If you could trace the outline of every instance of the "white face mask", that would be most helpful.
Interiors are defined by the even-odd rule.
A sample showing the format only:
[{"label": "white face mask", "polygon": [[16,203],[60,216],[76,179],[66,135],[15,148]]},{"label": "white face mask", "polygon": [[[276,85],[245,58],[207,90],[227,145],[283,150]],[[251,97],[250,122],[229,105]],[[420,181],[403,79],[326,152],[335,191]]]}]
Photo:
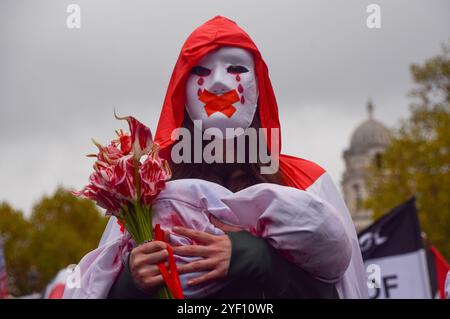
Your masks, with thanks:
[{"label": "white face mask", "polygon": [[203,57],[191,71],[186,83],[186,109],[192,121],[197,125],[201,119],[201,129],[218,128],[225,138],[227,128],[240,128],[245,129],[249,127],[253,120],[257,105],[258,97],[257,79],[255,73],[253,56],[249,51],[235,47],[223,47]]}]

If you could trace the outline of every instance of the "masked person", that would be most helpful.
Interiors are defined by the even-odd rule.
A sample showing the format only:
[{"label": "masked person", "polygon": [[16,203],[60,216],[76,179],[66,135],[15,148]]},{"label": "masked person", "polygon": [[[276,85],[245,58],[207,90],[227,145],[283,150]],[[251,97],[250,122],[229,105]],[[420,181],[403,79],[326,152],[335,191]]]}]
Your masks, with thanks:
[{"label": "masked person", "polygon": [[[298,267],[275,250],[264,237],[238,227],[230,226],[214,218],[215,234],[189,229],[174,229],[173,236],[184,237],[201,244],[173,247],[175,254],[197,260],[180,266],[180,273],[205,272],[200,278],[190,279],[193,286],[215,281],[223,284],[219,290],[215,289],[210,295],[203,293],[206,298],[272,297],[277,298],[367,298],[367,290],[363,265],[356,234],[348,211],[331,179],[323,169],[312,162],[278,153],[281,143],[280,128],[276,101],[265,64],[257,48],[248,35],[232,21],[222,17],[215,17],[194,31],[185,42],[171,78],[156,133],[156,142],[161,146],[161,155],[171,162],[174,182],[193,179],[201,180],[220,185],[237,194],[254,190],[256,184],[274,184],[273,188],[282,187],[300,190],[330,208],[331,214],[318,214],[316,219],[312,207],[305,207],[302,212],[309,213],[310,221],[321,222],[338,215],[334,233],[339,233],[346,252],[340,256],[333,250],[320,250],[322,255],[302,256],[315,267]],[[87,259],[94,261],[87,268],[91,270],[85,281],[93,283],[89,292],[77,296],[90,296],[106,297],[105,290],[109,290],[109,298],[147,298],[154,295],[162,280],[155,264],[166,261],[167,254],[161,242],[148,243],[133,249],[119,275],[112,271],[109,281],[92,271],[94,263],[102,266],[114,263],[117,255],[126,251],[123,239],[115,222],[111,219],[100,243],[101,251]],[[227,129],[265,129],[264,144],[266,149],[279,163],[279,171],[261,175],[262,165],[259,157],[256,162],[249,161],[250,151],[246,149],[245,160],[240,163],[197,162],[194,158],[206,148],[202,140],[200,147],[193,145],[190,161],[174,161],[174,148],[178,146],[176,133],[178,128],[185,128],[194,135],[200,131],[208,135],[222,135],[226,141]],[[301,217],[301,210],[292,205],[287,207],[290,217],[296,220],[296,212]],[[204,192],[196,192],[192,197],[214,198],[207,186]],[[245,209],[257,210],[255,206],[244,204]],[[317,248],[333,246],[317,242]],[[233,210],[242,209],[242,200]],[[298,242],[300,252],[306,243]],[[279,216],[276,211],[271,210],[272,216]],[[226,147],[225,157],[231,150]],[[330,244],[336,238],[330,237]],[[313,241],[308,248],[314,247]],[[257,215],[249,213],[247,217]],[[277,195],[277,200],[284,199]],[[246,217],[245,211],[241,216]]]}]

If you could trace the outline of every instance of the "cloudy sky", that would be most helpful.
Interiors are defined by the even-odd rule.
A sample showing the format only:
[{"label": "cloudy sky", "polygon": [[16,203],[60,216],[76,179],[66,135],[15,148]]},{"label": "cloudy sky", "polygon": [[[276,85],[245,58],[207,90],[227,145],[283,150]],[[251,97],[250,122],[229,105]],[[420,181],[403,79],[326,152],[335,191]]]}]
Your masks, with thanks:
[{"label": "cloudy sky", "polygon": [[[107,0],[0,0],[0,198],[29,214],[33,203],[45,194],[51,194],[59,184],[79,189],[84,185],[91,170],[92,160],[83,156],[95,150],[89,139],[94,136],[103,143],[111,139],[113,130],[124,125],[113,118],[114,107],[121,114],[132,114],[154,129],[171,72],[184,40],[194,28],[215,15],[224,15],[238,22],[252,37],[259,47],[268,65],[280,108],[284,153],[303,157],[317,162],[329,171],[337,184],[343,171],[342,151],[348,146],[353,129],[367,117],[366,104],[369,96],[375,104],[375,116],[391,128],[408,115],[408,91],[413,87],[408,67],[440,52],[441,44],[450,38],[449,0],[415,1],[365,1],[361,0],[295,1],[230,0],[224,1],[189,0],[129,1]],[[366,6],[375,2],[381,6],[381,29],[368,29],[366,25]],[[81,5],[81,29],[67,29],[66,24],[66,7],[72,3]]]}]

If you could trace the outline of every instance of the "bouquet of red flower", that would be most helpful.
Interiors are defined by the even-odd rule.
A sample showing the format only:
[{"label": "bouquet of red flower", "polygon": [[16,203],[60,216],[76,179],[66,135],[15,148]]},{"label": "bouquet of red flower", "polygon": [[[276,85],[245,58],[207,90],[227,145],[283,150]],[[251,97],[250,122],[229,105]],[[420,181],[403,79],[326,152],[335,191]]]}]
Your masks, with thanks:
[{"label": "bouquet of red flower", "polygon": [[[122,232],[127,231],[138,245],[154,239],[164,241],[164,234],[159,225],[155,225],[155,233],[153,233],[152,220],[152,203],[154,199],[165,186],[165,181],[171,177],[171,172],[167,162],[158,156],[159,146],[153,141],[150,129],[131,116],[121,117],[115,115],[118,120],[126,120],[129,124],[130,134],[122,130],[116,131],[118,138],[114,140],[107,146],[103,146],[94,140],[93,141],[99,150],[98,154],[87,155],[98,158],[94,164],[94,171],[89,178],[89,184],[82,190],[73,194],[91,199],[99,206],[106,209],[106,215],[117,217]],[[161,297],[183,299],[183,295],[173,254],[169,244],[167,246],[169,257],[169,270],[164,263],[158,265],[166,285],[160,292]]]}]

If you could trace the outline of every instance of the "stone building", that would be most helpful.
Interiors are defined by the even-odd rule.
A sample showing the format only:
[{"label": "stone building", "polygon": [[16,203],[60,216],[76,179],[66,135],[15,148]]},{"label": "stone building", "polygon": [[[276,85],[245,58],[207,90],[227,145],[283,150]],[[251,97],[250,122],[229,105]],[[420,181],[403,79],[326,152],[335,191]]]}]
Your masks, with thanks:
[{"label": "stone building", "polygon": [[345,201],[350,211],[355,226],[358,231],[368,226],[372,221],[372,213],[361,206],[367,195],[365,184],[365,175],[366,169],[369,165],[374,164],[380,167],[383,152],[388,145],[390,140],[388,129],[373,117],[373,105],[370,100],[367,106],[368,114],[368,118],[356,128],[352,135],[349,148],[344,151],[343,155],[345,162],[345,169],[342,180],[342,190]]}]

